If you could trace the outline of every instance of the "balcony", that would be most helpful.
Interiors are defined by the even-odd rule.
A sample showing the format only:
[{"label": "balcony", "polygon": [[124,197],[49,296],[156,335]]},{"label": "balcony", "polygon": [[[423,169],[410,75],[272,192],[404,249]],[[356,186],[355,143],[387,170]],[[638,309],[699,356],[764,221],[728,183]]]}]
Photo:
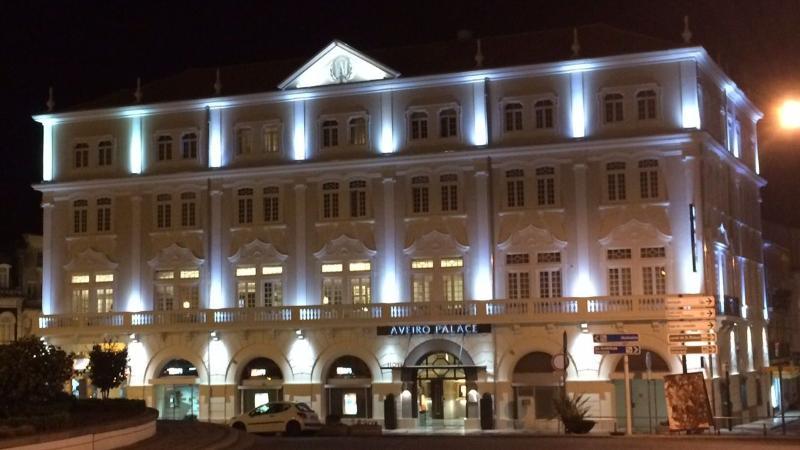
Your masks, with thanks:
[{"label": "balcony", "polygon": [[642,321],[665,320],[665,296],[633,296],[629,297],[606,297],[471,301],[456,303],[404,303],[357,305],[327,305],[163,311],[117,312],[98,314],[43,315],[39,317],[36,333],[40,335],[121,333],[157,331],[184,331],[218,329],[239,330],[273,328],[319,328],[430,323],[447,324],[462,323],[511,324],[531,324],[591,322]]}]

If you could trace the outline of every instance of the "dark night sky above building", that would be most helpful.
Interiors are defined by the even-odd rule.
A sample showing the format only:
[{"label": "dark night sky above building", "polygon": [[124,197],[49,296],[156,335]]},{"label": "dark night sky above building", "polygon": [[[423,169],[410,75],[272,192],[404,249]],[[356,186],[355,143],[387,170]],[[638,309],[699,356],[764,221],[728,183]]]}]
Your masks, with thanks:
[{"label": "dark night sky above building", "polygon": [[470,29],[476,37],[589,24],[601,22],[679,43],[683,16],[689,14],[694,44],[705,46],[766,115],[759,125],[762,175],[770,182],[764,193],[764,216],[769,220],[800,226],[800,133],[775,132],[775,111],[779,101],[788,96],[800,96],[800,0],[536,1],[408,1],[398,2],[354,1],[338,2],[198,1],[110,1],[92,2],[62,1],[35,2],[22,0],[0,2],[0,118],[0,151],[4,155],[0,170],[0,202],[6,219],[0,221],[0,241],[22,232],[41,232],[40,196],[29,186],[41,178],[41,127],[29,117],[44,110],[48,86],[54,86],[58,111],[118,90],[133,88],[137,76],[146,82],[193,67],[212,67],[293,57],[310,57],[335,37],[369,54],[371,49],[454,39],[459,29]]}]

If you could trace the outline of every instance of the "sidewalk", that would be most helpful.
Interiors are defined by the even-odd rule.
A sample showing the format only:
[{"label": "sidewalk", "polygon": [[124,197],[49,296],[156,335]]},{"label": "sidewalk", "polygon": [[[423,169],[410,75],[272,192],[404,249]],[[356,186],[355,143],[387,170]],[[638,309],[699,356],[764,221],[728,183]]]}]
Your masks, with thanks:
[{"label": "sidewalk", "polygon": [[254,440],[252,435],[231,428],[227,426],[194,421],[174,421],[158,420],[156,435],[148,439],[128,447],[124,447],[125,450],[173,450],[190,448],[194,450],[226,450],[245,449],[253,446]]},{"label": "sidewalk", "polygon": [[[782,419],[779,414],[774,417],[762,419],[747,423],[734,426],[732,432],[725,428],[720,428],[720,434],[764,434],[765,432],[770,435],[782,434]],[[800,436],[800,410],[790,410],[785,412],[786,435]]]}]

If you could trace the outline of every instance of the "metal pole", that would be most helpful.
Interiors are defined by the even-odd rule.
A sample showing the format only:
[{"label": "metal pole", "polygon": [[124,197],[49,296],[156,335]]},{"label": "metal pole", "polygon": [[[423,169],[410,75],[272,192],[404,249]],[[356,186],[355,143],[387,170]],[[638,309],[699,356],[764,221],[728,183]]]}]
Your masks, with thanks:
[{"label": "metal pole", "polygon": [[685,354],[681,356],[682,368],[683,374],[687,374],[688,371],[687,366],[687,358]]},{"label": "metal pole", "polygon": [[647,382],[646,387],[647,385],[648,413],[648,417],[649,433],[652,434],[653,432],[653,414],[652,401],[654,398],[654,396],[651,396],[651,372],[649,369],[647,372]]},{"label": "metal pole", "polygon": [[627,353],[624,356],[625,399],[626,405],[626,435],[632,435],[632,418],[631,403],[630,380],[629,361],[629,357]]},{"label": "metal pole", "polygon": [[716,399],[714,381],[713,375],[714,373],[713,362],[714,360],[713,355],[709,354],[709,367],[711,383],[711,396],[712,418],[712,423],[715,429],[717,429],[716,421],[714,417],[716,416]]},{"label": "metal pole", "polygon": [[782,368],[782,364],[778,364],[779,385],[780,397],[781,421],[782,433],[784,436],[786,433],[785,412],[784,403],[783,387]]}]

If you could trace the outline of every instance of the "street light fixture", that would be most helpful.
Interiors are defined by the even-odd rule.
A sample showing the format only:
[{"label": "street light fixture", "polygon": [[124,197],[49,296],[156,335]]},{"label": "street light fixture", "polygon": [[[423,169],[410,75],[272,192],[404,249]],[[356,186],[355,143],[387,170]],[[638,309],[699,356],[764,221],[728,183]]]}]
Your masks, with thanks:
[{"label": "street light fixture", "polygon": [[782,128],[795,130],[800,128],[800,101],[796,100],[785,100],[779,109],[779,114],[780,124]]}]

